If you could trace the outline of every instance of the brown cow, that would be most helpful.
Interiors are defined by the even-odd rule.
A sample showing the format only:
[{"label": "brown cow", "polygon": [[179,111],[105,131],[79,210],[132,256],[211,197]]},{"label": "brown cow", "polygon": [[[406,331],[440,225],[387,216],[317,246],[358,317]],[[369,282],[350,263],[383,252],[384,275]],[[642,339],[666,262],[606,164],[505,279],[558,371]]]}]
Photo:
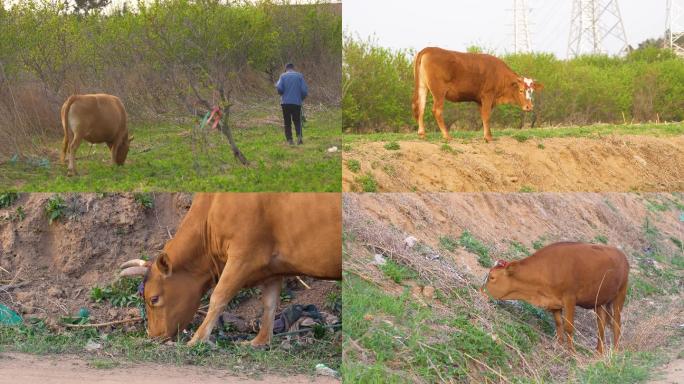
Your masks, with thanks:
[{"label": "brown cow", "polygon": [[608,246],[584,243],[562,242],[544,247],[525,259],[509,262],[500,260],[490,271],[482,290],[498,300],[522,300],[552,312],[556,323],[557,340],[562,344],[566,333],[570,349],[574,351],[573,339],[575,306],[595,310],[597,317],[598,338],[597,349],[598,353],[604,353],[604,330],[609,316],[612,324],[614,350],[618,348],[621,329],[621,313],[627,292],[629,265],[626,256],[619,249]]},{"label": "brown cow", "polygon": [[189,324],[200,305],[201,298],[210,288],[214,287],[207,316],[189,343],[193,345],[208,338],[218,318],[228,303],[242,288],[262,285],[262,298],[264,309],[259,334],[250,342],[254,346],[270,344],[275,312],[278,305],[283,277],[291,275],[306,275],[323,279],[341,279],[341,193],[219,193],[195,195],[191,208],[184,218],[174,238],[166,243],[164,249],[153,262],[132,260],[123,264],[122,276],[144,274],[143,293],[148,321],[147,333],[150,337],[164,339],[172,338]]},{"label": "brown cow", "polygon": [[82,140],[92,143],[107,143],[112,155],[112,161],[118,165],[123,165],[127,156],[129,145],[133,138],[128,136],[127,119],[126,112],[120,99],[115,96],[104,94],[90,94],[86,95],[72,95],[64,103],[61,110],[61,118],[64,131],[64,136],[61,160],[63,164],[67,154],[69,155],[68,174],[70,176],[76,173],[75,164],[75,154]]},{"label": "brown cow", "polygon": [[414,118],[418,121],[419,127],[418,133],[420,137],[425,138],[425,129],[423,121],[428,89],[433,97],[433,114],[445,139],[451,139],[443,119],[444,101],[461,102],[465,101],[476,102],[479,106],[484,129],[484,137],[487,142],[492,142],[489,120],[492,109],[499,104],[517,104],[525,111],[531,111],[533,107],[532,98],[534,90],[541,90],[543,85],[531,79],[522,77],[513,72],[502,60],[488,54],[462,53],[429,46],[420,51],[416,56],[414,62],[414,89],[412,106]]}]

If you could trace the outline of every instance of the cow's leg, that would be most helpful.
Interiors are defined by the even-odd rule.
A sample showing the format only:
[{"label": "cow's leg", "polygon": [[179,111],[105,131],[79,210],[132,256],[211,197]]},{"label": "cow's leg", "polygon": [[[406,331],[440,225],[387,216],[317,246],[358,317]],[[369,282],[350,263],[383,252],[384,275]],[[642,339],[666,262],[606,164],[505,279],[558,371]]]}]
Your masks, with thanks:
[{"label": "cow's leg", "polygon": [[563,305],[563,315],[565,335],[567,338],[569,348],[573,353],[575,350],[573,340],[574,329],[575,330],[574,326],[575,300],[565,299]]},{"label": "cow's leg", "polygon": [[68,153],[69,151],[69,161],[67,173],[68,177],[76,174],[75,163],[75,155],[81,142],[82,138],[76,133],[74,133],[73,138],[69,146]]},{"label": "cow's leg", "polygon": [[247,263],[239,261],[240,257],[235,257],[233,261],[229,259],[210,298],[210,302],[207,315],[198,329],[188,344],[191,346],[208,339],[219,317],[224,310],[227,304],[239,291],[246,283],[244,276],[251,276],[254,272],[254,268]]},{"label": "cow's leg", "polygon": [[67,132],[67,130],[65,130],[64,136],[62,149],[60,159],[61,164],[65,164],[66,158],[67,153],[69,148],[69,138]]},{"label": "cow's leg", "polygon": [[562,345],[564,342],[564,331],[563,326],[562,313],[561,309],[555,309],[551,311],[553,314],[556,327],[556,332],[557,342]]},{"label": "cow's leg", "polygon": [[490,128],[489,123],[492,107],[491,102],[484,100],[480,105],[480,109],[481,117],[483,124],[484,134],[484,138],[486,142],[490,143],[493,139]]},{"label": "cow's leg", "polygon": [[424,115],[427,98],[427,87],[422,80],[418,86],[417,95],[418,93],[418,100],[416,100],[417,106],[417,110],[418,130],[418,134],[420,138],[425,138],[425,134]]},{"label": "cow's leg", "polygon": [[446,141],[451,139],[448,130],[443,118],[443,113],[445,97],[444,92],[433,92],[433,106],[432,111],[435,118],[437,122],[443,137]]},{"label": "cow's leg", "polygon": [[605,332],[606,322],[608,318],[608,314],[606,306],[598,306],[595,310],[597,318],[597,331],[598,329],[597,336],[598,336],[597,345],[596,349],[598,354],[603,354],[604,350],[605,342]]},{"label": "cow's leg", "polygon": [[273,324],[276,310],[280,300],[280,295],[282,284],[282,277],[277,277],[268,281],[263,284],[262,293],[263,313],[259,332],[255,338],[251,341],[251,345],[255,347],[262,346],[270,344],[271,339],[273,332]]},{"label": "cow's leg", "polygon": [[624,303],[627,291],[627,286],[625,283],[625,286],[618,294],[611,304],[612,310],[612,317],[611,321],[613,334],[613,350],[617,351],[619,347],[619,343],[621,335],[621,313]]}]

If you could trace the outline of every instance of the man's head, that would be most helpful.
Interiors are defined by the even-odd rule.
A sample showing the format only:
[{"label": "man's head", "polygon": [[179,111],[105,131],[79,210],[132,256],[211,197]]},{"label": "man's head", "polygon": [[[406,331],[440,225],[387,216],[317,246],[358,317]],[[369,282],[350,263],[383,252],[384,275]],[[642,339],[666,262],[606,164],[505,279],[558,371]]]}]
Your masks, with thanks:
[{"label": "man's head", "polygon": [[295,67],[293,63],[287,63],[285,67],[286,70],[294,70],[294,66]]},{"label": "man's head", "polygon": [[139,290],[144,300],[147,319],[147,332],[149,337],[162,339],[173,338],[191,322],[194,315],[199,307],[205,283],[197,280],[193,275],[179,267],[174,268],[167,254],[163,251],[154,261],[132,260],[123,264],[120,276],[144,275],[144,279]]}]

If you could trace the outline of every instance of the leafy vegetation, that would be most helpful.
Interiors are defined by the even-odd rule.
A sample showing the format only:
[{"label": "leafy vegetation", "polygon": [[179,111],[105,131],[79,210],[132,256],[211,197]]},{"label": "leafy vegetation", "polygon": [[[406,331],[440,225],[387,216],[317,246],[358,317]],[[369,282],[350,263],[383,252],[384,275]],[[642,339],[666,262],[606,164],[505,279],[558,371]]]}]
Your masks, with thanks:
[{"label": "leafy vegetation", "polygon": [[374,178],[373,175],[368,173],[362,176],[357,177],[355,180],[361,187],[363,192],[377,192],[377,182]]},{"label": "leafy vegetation", "polygon": [[154,196],[150,193],[135,193],[134,196],[134,200],[145,209],[150,209],[154,208]]},{"label": "leafy vegetation", "polygon": [[459,242],[452,237],[448,235],[443,235],[445,236],[440,236],[439,241],[441,247],[451,252],[455,251],[456,248],[459,244]]},{"label": "leafy vegetation", "polygon": [[476,238],[468,231],[464,230],[459,238],[459,244],[467,250],[478,255],[478,263],[484,267],[489,268],[493,267],[493,261],[489,253],[489,248]]},{"label": "leafy vegetation", "polygon": [[0,193],[0,208],[4,208],[9,207],[12,203],[18,199],[18,194],[15,192],[3,192],[5,193]]},{"label": "leafy vegetation", "polygon": [[57,195],[53,195],[46,201],[45,210],[48,219],[48,223],[51,225],[53,221],[57,220],[63,216],[67,208],[66,203],[61,196]]},{"label": "leafy vegetation", "polygon": [[413,279],[417,277],[417,275],[414,271],[407,267],[397,263],[391,260],[386,260],[386,264],[380,267],[381,269],[386,276],[396,283],[400,283],[405,280],[409,279]]},{"label": "leafy vegetation", "polygon": [[[537,126],[565,124],[589,124],[597,122],[622,123],[636,121],[682,121],[684,117],[684,83],[676,80],[684,77],[684,63],[667,50],[649,47],[637,50],[626,57],[584,56],[569,60],[560,60],[548,53],[510,54],[501,57],[513,70],[542,82],[546,87],[538,96],[535,113]],[[415,52],[381,47],[372,40],[360,40],[348,35],[343,44],[344,67],[343,86],[343,127],[346,132],[401,131],[416,125],[412,115],[413,71],[412,62]],[[452,123],[467,130],[480,130],[481,126],[479,111],[474,103],[446,103],[444,117],[448,125]],[[523,124],[524,114],[518,107],[500,106],[495,109],[491,121],[493,127],[518,127]],[[424,119],[431,130],[436,130],[436,123],[429,112]],[[527,141],[531,136],[520,134],[512,137],[520,141]],[[428,98],[427,112],[431,110],[431,97]]]},{"label": "leafy vegetation", "polygon": [[99,303],[105,301],[116,307],[134,307],[142,305],[142,299],[138,294],[138,286],[143,279],[139,277],[122,277],[110,285],[103,287],[96,286],[91,289],[90,293],[90,297],[94,302]]},{"label": "leafy vegetation", "polygon": [[396,142],[394,141],[393,141],[386,143],[384,146],[385,149],[390,150],[398,150],[400,149],[400,145]]},{"label": "leafy vegetation", "polygon": [[359,172],[360,170],[360,163],[358,160],[352,159],[350,159],[346,161],[347,168],[351,171],[355,173]]}]

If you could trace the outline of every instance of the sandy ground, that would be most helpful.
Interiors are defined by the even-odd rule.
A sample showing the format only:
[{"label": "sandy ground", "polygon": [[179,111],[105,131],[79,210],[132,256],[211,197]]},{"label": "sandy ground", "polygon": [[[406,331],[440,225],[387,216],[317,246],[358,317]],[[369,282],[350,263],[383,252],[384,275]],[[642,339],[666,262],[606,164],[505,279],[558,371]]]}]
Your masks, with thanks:
[{"label": "sandy ground", "polygon": [[[553,192],[564,191],[612,192],[619,191],[677,191],[684,189],[684,136],[670,137],[626,136],[615,135],[601,138],[562,138],[530,139],[522,143],[510,138],[502,138],[493,143],[475,142],[466,143],[454,141],[448,144],[452,150],[445,150],[443,144],[423,141],[401,141],[399,150],[384,149],[385,142],[350,143],[351,149],[343,153],[343,191],[362,191],[358,177],[370,173],[378,184],[377,192],[432,191],[475,192],[479,191],[516,192],[522,189]],[[361,171],[351,172],[346,163],[351,159],[360,161]]]},{"label": "sandy ground", "polygon": [[658,379],[650,381],[649,384],[677,384],[684,383],[684,359],[679,359],[673,361],[658,371],[658,376],[660,376]]},{"label": "sandy ground", "polygon": [[224,371],[188,366],[181,367],[155,364],[139,364],[108,369],[99,369],[90,367],[87,361],[76,357],[64,356],[54,357],[38,356],[16,353],[2,353],[0,357],[0,384],[20,383],[31,384],[58,384],[81,383],[116,384],[122,383],[129,384],[140,383],[157,384],[179,384],[183,383],[220,384],[237,383],[241,384],[264,383],[282,384],[289,383],[340,383],[335,378],[320,376],[315,378],[303,375],[297,375],[284,377],[268,375],[256,379],[232,376]]}]

